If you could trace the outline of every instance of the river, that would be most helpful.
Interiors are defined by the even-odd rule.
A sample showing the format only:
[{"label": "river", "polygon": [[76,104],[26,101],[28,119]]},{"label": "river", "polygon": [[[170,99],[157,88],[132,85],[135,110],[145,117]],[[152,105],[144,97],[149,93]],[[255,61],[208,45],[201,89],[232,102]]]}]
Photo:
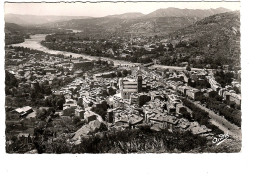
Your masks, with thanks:
[{"label": "river", "polygon": [[[81,57],[85,59],[92,60],[97,60],[100,58],[101,60],[112,61],[114,62],[114,65],[123,65],[134,66],[141,65],[138,63],[133,63],[125,61],[112,59],[111,58],[103,57],[92,56],[83,54],[79,54],[65,51],[53,50],[49,49],[41,44],[40,42],[44,40],[47,34],[36,34],[30,36],[30,39],[24,39],[26,40],[22,43],[16,44],[12,44],[13,47],[26,47],[32,49],[42,51],[51,54],[61,54],[68,57],[71,55],[72,57],[77,58]],[[168,66],[156,65],[155,65],[151,67],[154,68],[165,68],[177,70],[186,70],[185,67]],[[203,69],[193,68],[191,69],[198,71]],[[79,31],[75,31],[73,32],[77,32]]]},{"label": "river", "polygon": [[98,60],[99,58],[103,60],[109,61],[113,61],[114,63],[114,65],[127,65],[131,66],[135,65],[139,65],[139,64],[127,62],[128,61],[115,60],[110,58],[102,57],[91,56],[83,54],[78,54],[70,52],[64,51],[53,50],[49,49],[41,44],[40,42],[44,40],[47,34],[36,34],[30,36],[30,39],[24,39],[26,40],[22,43],[16,44],[12,44],[13,47],[24,47],[28,48],[45,52],[51,54],[61,54],[65,56],[69,57],[70,55],[75,58],[81,57],[85,59],[92,60]]}]

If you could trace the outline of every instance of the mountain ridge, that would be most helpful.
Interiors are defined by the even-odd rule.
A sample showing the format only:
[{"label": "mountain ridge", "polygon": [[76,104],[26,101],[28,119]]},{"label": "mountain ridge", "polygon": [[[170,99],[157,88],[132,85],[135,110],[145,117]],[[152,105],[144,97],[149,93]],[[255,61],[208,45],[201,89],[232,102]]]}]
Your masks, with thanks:
[{"label": "mountain ridge", "polygon": [[230,10],[224,8],[208,9],[182,9],[171,7],[168,8],[155,10],[155,11],[150,13],[145,16],[148,17],[165,17],[169,16],[180,17],[190,17],[205,18],[205,17],[220,13],[222,13],[230,11]]},{"label": "mountain ridge", "polygon": [[137,18],[145,16],[143,13],[137,12],[131,12],[127,13],[122,13],[124,14],[109,15],[104,17],[110,18],[114,18],[127,19]]},{"label": "mountain ridge", "polygon": [[202,19],[189,26],[187,26],[172,33],[173,37],[174,35],[176,40],[181,42],[176,46],[176,50],[187,54],[193,57],[198,57],[202,60],[200,61],[196,59],[193,61],[198,62],[205,62],[214,64],[218,65],[221,63],[222,65],[226,64],[229,65],[240,66],[240,11],[234,11],[213,15]]},{"label": "mountain ridge", "polygon": [[16,14],[8,13],[10,14],[5,14],[4,18],[6,23],[14,23],[22,26],[39,25],[52,22],[67,21],[73,19],[84,19],[91,18],[93,17],[83,16],[65,16],[47,15],[24,15]]},{"label": "mountain ridge", "polygon": [[158,9],[146,15],[139,12],[130,12],[121,14],[109,15],[102,17],[79,16],[70,16],[42,15],[29,15],[9,14],[5,14],[5,21],[11,23],[15,23],[19,25],[41,25],[51,23],[60,22],[64,22],[77,19],[99,19],[112,18],[129,20],[132,19],[138,19],[142,18],[146,19],[150,18],[169,17],[194,17],[198,20],[215,14],[222,13],[230,11],[230,10],[224,8],[208,9],[182,9],[171,7],[163,9]]}]

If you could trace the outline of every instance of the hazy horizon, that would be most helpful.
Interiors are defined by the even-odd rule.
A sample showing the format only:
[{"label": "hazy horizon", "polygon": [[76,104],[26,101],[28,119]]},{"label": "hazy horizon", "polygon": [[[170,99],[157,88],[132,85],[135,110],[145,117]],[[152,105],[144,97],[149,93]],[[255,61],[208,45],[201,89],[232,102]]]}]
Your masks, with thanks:
[{"label": "hazy horizon", "polygon": [[83,3],[79,2],[73,3],[10,3],[6,2],[4,6],[5,14],[29,15],[44,16],[71,16],[94,17],[103,17],[111,15],[117,15],[127,13],[141,13],[145,15],[159,9],[175,8],[184,9],[200,9],[204,10],[209,9],[225,8],[233,11],[240,10],[240,2],[125,2],[127,3],[121,2],[107,2],[89,3],[91,2]]}]

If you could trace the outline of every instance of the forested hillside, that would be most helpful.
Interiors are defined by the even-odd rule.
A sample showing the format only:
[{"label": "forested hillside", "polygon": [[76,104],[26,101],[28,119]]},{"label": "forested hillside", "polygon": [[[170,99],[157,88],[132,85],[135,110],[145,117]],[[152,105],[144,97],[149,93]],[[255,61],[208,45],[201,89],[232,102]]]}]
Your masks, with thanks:
[{"label": "forested hillside", "polygon": [[227,64],[235,66],[240,66],[240,12],[229,12],[211,16],[203,19],[197,22],[193,25],[186,27],[175,32],[172,34],[181,42],[176,45],[176,52],[184,52],[191,56],[194,60],[194,64],[202,63],[206,63],[220,65]]}]

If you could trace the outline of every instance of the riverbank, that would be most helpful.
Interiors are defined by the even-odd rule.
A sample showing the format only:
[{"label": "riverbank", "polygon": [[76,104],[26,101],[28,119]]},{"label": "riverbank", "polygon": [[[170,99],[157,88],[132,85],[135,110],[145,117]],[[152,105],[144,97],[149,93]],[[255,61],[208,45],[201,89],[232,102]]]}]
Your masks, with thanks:
[{"label": "riverbank", "polygon": [[41,41],[45,40],[45,38],[47,34],[35,34],[37,35],[32,35],[31,34],[30,39],[25,39],[25,41],[21,43],[16,44],[12,44],[11,46],[16,47],[23,47],[41,51],[51,54],[55,54],[56,55],[60,54],[68,57],[73,56],[71,57],[77,58],[81,57],[85,59],[92,60],[96,60],[100,59],[108,61],[113,61],[114,63],[114,65],[129,65],[127,66],[141,65],[138,63],[133,63],[125,61],[112,59],[110,58],[102,57],[92,56],[81,54],[74,53],[65,51],[52,50],[42,45],[41,46]]},{"label": "riverbank", "polygon": [[[46,38],[47,34],[34,34],[36,35],[31,35],[29,39],[25,39],[25,41],[21,43],[16,44],[12,44],[11,46],[16,47],[23,47],[41,51],[51,54],[59,55],[60,54],[68,57],[73,56],[71,57],[77,58],[81,57],[85,59],[92,60],[97,60],[99,59],[107,61],[113,61],[114,63],[114,65],[120,65],[132,67],[130,66],[135,66],[142,65],[139,63],[134,63],[121,60],[112,59],[112,58],[103,57],[93,56],[64,51],[54,50],[50,49],[46,47],[41,44],[41,41],[45,40],[45,36]],[[186,70],[186,67],[169,66],[161,65],[154,65],[150,67],[152,68],[171,69],[177,70],[181,71]],[[196,68],[191,68],[191,70],[198,71],[200,71],[204,69]]]}]

